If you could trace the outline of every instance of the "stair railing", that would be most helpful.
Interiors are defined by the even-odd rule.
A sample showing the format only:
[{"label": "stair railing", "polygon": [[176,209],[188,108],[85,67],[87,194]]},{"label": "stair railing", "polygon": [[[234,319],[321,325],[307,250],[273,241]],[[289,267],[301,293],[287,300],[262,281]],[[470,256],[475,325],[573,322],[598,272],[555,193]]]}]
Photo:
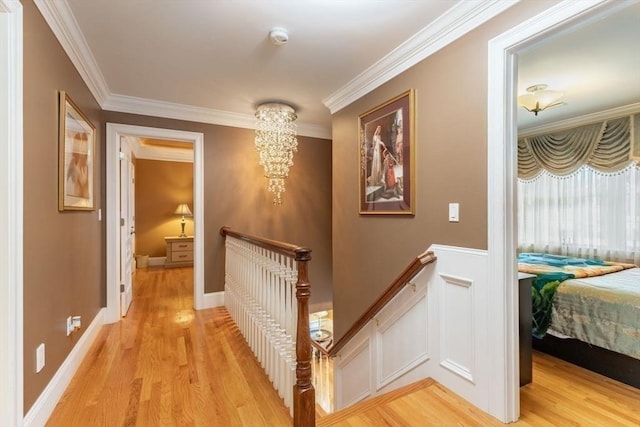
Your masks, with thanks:
[{"label": "stair railing", "polygon": [[311,365],[312,347],[310,335],[308,302],[310,294],[310,284],[308,278],[308,263],[311,259],[311,249],[236,232],[225,226],[219,231],[225,238],[225,305],[254,354],[263,367],[285,404],[292,412],[294,427],[315,427],[315,390],[311,382],[312,370]]},{"label": "stair railing", "polygon": [[311,339],[312,349],[312,383],[315,389],[316,409],[316,413],[323,415],[329,414],[334,412],[334,382],[333,359],[330,355],[328,350],[321,344]]}]

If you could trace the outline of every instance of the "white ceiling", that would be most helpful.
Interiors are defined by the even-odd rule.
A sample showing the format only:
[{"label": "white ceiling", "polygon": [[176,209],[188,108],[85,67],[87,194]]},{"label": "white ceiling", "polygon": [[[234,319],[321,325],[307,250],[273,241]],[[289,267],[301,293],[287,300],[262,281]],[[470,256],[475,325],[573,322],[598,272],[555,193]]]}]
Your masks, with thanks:
[{"label": "white ceiling", "polygon": [[527,87],[541,83],[548,84],[550,89],[564,91],[563,101],[567,104],[540,112],[537,117],[522,108],[518,108],[518,123],[521,130],[534,128],[556,122],[625,106],[632,106],[624,111],[640,111],[640,46],[640,2],[619,1],[617,9],[612,10],[606,15],[600,15],[579,25],[574,25],[562,32],[530,47],[519,53],[518,94],[525,94]]},{"label": "white ceiling", "polygon": [[[253,127],[255,106],[265,101],[283,101],[295,107],[298,114],[298,132],[303,135],[331,138],[331,114],[392,78],[457,38],[514,4],[516,0],[421,0],[34,0],[101,106],[105,109],[243,127]],[[640,38],[640,3],[636,5],[615,17],[596,21],[592,30],[584,29],[554,37],[550,42],[532,47],[520,57],[519,94],[532,84],[543,83],[565,91],[567,105],[543,112],[535,119],[531,113],[519,113],[520,127],[530,127],[620,103],[640,102],[640,56],[637,42]],[[289,42],[282,46],[272,45],[267,34],[272,27],[285,27],[289,32]]]}]

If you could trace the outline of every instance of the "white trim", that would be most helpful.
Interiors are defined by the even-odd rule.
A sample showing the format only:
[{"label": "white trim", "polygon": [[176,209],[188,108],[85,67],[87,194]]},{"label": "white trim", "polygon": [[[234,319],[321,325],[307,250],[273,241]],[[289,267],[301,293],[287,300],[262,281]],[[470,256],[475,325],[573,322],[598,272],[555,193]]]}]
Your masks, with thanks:
[{"label": "white trim", "polygon": [[597,122],[631,115],[640,112],[640,102],[614,108],[573,118],[542,125],[521,129],[518,132],[518,138],[526,137],[542,133],[553,132],[569,129]]},{"label": "white trim", "polygon": [[193,143],[194,149],[194,244],[195,248],[194,273],[194,309],[203,309],[204,291],[204,228],[203,149],[204,137],[202,133],[119,124],[106,123],[106,174],[107,234],[106,263],[107,279],[106,286],[107,302],[106,323],[117,322],[120,318],[119,302],[120,298],[118,271],[120,271],[119,238],[119,216],[120,204],[118,194],[120,184],[118,142],[120,138],[125,136],[180,140]]},{"label": "white trim", "polygon": [[[102,106],[105,110],[127,113],[144,115],[219,125],[250,129],[256,129],[256,120],[254,114],[244,114],[168,102],[116,94],[109,94]],[[327,139],[331,139],[331,129],[324,126],[301,122],[296,122],[298,135]]]},{"label": "white trim", "polygon": [[397,76],[482,24],[515,4],[520,0],[478,0],[458,2],[441,16],[392,51],[380,60],[322,101],[333,114]]},{"label": "white trim", "polygon": [[209,293],[204,294],[203,303],[202,309],[204,309],[224,306],[224,291],[217,292]]},{"label": "white trim", "polygon": [[105,309],[102,307],[95,317],[73,348],[67,357],[26,415],[24,418],[24,427],[35,427],[44,426],[82,362],[87,355],[91,346],[96,339],[104,322],[105,313]]},{"label": "white trim", "polygon": [[166,256],[161,256],[163,257],[150,257],[148,261],[148,266],[164,266],[166,262]]},{"label": "white trim", "polygon": [[[248,114],[236,113],[135,97],[111,93],[105,78],[79,26],[67,1],[33,0],[40,12],[102,109],[111,111],[152,116],[251,129],[255,129],[255,116]],[[309,123],[297,122],[298,135],[327,139],[331,139],[331,128]]]},{"label": "white trim", "polygon": [[0,221],[5,227],[5,238],[0,241],[0,412],[3,424],[20,427],[23,421],[23,244],[23,6],[18,0],[0,0]]},{"label": "white trim", "polygon": [[136,159],[140,159],[164,161],[185,162],[193,163],[194,152],[192,147],[186,148],[150,146],[142,145],[139,138],[128,137],[128,141],[132,151]]},{"label": "white trim", "polygon": [[562,25],[580,15],[594,10],[604,4],[614,4],[606,0],[586,0],[578,1],[566,0],[513,28],[491,40],[488,47],[488,97],[487,101],[488,119],[488,298],[496,304],[488,312],[493,333],[489,335],[492,360],[489,413],[504,422],[516,421],[519,416],[518,327],[518,298],[515,284],[517,280],[516,253],[517,233],[516,192],[515,186],[517,158],[516,141],[517,137],[515,96],[517,63],[516,52],[539,40],[540,35],[560,31]]},{"label": "white trim", "polygon": [[102,105],[110,93],[105,79],[77,22],[67,1],[34,0],[34,2],[47,23],[93,95],[98,103]]}]

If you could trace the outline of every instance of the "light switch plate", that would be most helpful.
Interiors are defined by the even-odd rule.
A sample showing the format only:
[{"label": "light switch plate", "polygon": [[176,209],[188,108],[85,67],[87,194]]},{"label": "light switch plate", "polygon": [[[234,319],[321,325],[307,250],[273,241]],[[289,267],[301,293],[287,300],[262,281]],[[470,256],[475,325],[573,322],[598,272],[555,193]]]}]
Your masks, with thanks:
[{"label": "light switch plate", "polygon": [[459,222],[459,203],[450,203],[449,206],[449,222]]},{"label": "light switch plate", "polygon": [[37,347],[36,352],[36,373],[38,373],[44,368],[45,362],[45,345],[46,344],[42,343]]}]

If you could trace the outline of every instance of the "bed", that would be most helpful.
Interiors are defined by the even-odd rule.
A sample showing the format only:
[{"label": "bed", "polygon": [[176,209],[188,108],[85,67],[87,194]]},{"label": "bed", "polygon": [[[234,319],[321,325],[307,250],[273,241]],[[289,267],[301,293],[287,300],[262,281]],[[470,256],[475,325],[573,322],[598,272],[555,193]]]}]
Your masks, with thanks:
[{"label": "bed", "polygon": [[640,388],[640,269],[631,264],[582,259],[544,254],[519,254],[519,271],[536,275],[532,289],[534,310],[533,347],[537,349],[623,382]]}]

